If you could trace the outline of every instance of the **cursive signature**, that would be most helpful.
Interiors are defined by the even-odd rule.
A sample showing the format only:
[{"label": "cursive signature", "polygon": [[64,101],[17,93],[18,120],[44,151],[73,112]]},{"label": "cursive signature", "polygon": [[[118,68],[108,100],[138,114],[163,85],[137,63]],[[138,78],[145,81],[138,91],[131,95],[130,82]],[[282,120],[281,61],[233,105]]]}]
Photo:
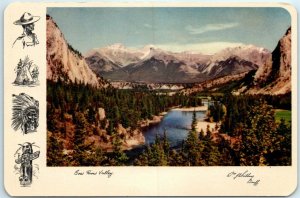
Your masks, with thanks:
[{"label": "cursive signature", "polygon": [[260,181],[259,179],[255,179],[255,177],[252,173],[247,170],[243,172],[239,172],[231,171],[231,172],[227,174],[227,177],[233,178],[234,180],[241,179],[246,179],[247,181],[247,183],[252,184],[255,186],[257,186],[258,185]]}]

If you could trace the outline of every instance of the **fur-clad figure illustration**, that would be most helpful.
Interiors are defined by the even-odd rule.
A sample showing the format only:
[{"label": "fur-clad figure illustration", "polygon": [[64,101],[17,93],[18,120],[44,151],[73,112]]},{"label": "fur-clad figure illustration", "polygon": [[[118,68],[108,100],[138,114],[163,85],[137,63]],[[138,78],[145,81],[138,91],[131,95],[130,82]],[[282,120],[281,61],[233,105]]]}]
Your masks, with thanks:
[{"label": "fur-clad figure illustration", "polygon": [[21,46],[22,44],[23,50],[25,47],[34,46],[40,43],[39,42],[36,34],[34,32],[33,34],[34,28],[34,23],[38,21],[41,18],[38,16],[32,16],[30,13],[26,12],[20,17],[21,18],[13,23],[16,25],[21,25],[23,29],[23,33],[14,41],[13,46],[14,48],[15,44],[20,43]]},{"label": "fur-clad figure illustration", "polygon": [[12,126],[14,130],[17,130],[21,128],[22,132],[26,134],[30,132],[35,132],[39,124],[38,122],[39,120],[39,102],[32,97],[24,93],[20,93],[22,94],[16,95],[13,94],[13,105],[12,112],[13,110],[12,122]]},{"label": "fur-clad figure illustration", "polygon": [[[34,143],[25,142],[24,144],[19,144],[20,146],[15,155],[18,155],[16,160],[15,161],[15,162],[17,165],[16,169],[18,170],[18,173],[20,173],[19,181],[20,181],[21,186],[30,186],[32,182],[32,177],[35,173],[33,170],[33,168],[32,161],[38,158],[40,153],[40,151],[33,152],[33,147]],[[21,153],[20,151],[21,149]]]}]

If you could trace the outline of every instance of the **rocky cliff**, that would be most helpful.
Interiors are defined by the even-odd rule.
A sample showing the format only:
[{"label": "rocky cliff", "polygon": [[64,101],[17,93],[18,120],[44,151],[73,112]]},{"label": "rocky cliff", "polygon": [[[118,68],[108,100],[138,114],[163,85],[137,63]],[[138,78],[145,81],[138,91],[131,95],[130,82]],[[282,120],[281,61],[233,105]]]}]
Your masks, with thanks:
[{"label": "rocky cliff", "polygon": [[258,69],[254,77],[253,85],[251,85],[247,93],[254,94],[283,94],[291,92],[291,27],[286,32],[286,33],[279,41],[276,47],[272,53],[272,57],[270,57],[264,65]]},{"label": "rocky cliff", "polygon": [[83,84],[88,84],[99,87],[104,82],[96,76],[86,63],[81,53],[74,49],[65,39],[63,34],[60,30],[57,25],[51,17],[47,15],[47,52],[46,56],[47,60],[47,79],[55,81],[59,79],[66,82],[76,82],[74,81],[85,83]]}]

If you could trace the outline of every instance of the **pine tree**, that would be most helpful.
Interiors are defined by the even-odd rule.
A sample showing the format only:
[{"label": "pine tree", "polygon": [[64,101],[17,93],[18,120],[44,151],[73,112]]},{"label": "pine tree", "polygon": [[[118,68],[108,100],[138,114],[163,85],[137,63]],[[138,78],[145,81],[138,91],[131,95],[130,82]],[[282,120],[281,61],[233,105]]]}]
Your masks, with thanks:
[{"label": "pine tree", "polygon": [[240,152],[240,159],[241,165],[252,165],[256,166],[261,165],[268,165],[268,162],[266,160],[266,156],[274,146],[272,141],[273,135],[276,129],[276,125],[274,116],[274,112],[271,106],[264,101],[260,101],[255,105],[253,106],[248,114],[248,120],[245,124],[241,131],[242,131],[241,147]]},{"label": "pine tree", "polygon": [[189,164],[186,161],[184,156],[185,156],[182,150],[178,151],[177,151],[174,149],[173,148],[170,152],[169,160],[168,161],[168,165],[173,166],[186,166]]},{"label": "pine tree", "polygon": [[112,163],[111,165],[121,166],[125,165],[128,159],[128,158],[125,153],[121,150],[122,143],[121,139],[117,133],[117,132],[114,131],[113,136],[113,154],[112,152],[113,157],[112,159]]},{"label": "pine tree", "polygon": [[81,166],[88,165],[86,162],[87,155],[88,155],[87,151],[89,151],[91,145],[89,145],[85,144],[85,137],[87,133],[86,129],[87,123],[86,118],[85,118],[83,113],[75,113],[75,116],[74,121],[76,125],[75,133],[74,133],[73,152],[73,161],[74,165]]},{"label": "pine tree", "polygon": [[139,156],[138,160],[135,161],[135,164],[139,165],[158,166],[164,166],[169,165],[169,143],[165,134],[163,138],[161,138],[157,135],[156,134],[155,142],[151,145],[150,146],[148,145],[145,151]]},{"label": "pine tree", "polygon": [[184,150],[186,154],[187,152],[187,157],[188,165],[193,166],[200,165],[201,163],[200,155],[201,151],[202,148],[200,147],[199,140],[197,135],[196,126],[197,123],[196,118],[196,113],[194,110],[193,115],[193,117],[191,127],[191,129],[188,134],[187,139],[185,143],[185,147]]},{"label": "pine tree", "polygon": [[271,134],[272,136],[272,147],[270,147],[268,153],[264,156],[266,156],[266,161],[267,161],[269,165],[284,165],[288,166],[291,165],[291,126],[287,124],[286,124],[284,119],[281,119],[279,124],[278,125],[276,130]]},{"label": "pine tree", "polygon": [[62,142],[60,142],[52,135],[48,135],[47,138],[48,138],[47,142],[47,166],[62,166],[66,164],[67,163],[66,160],[65,156],[63,154],[63,149]]},{"label": "pine tree", "polygon": [[168,161],[169,156],[170,144],[167,138],[167,132],[165,129],[164,132],[162,142],[162,146],[167,159]]},{"label": "pine tree", "polygon": [[201,144],[203,148],[201,157],[207,166],[215,166],[220,164],[220,153],[216,144],[213,140],[213,137],[211,133],[208,125],[206,134],[201,142]]}]

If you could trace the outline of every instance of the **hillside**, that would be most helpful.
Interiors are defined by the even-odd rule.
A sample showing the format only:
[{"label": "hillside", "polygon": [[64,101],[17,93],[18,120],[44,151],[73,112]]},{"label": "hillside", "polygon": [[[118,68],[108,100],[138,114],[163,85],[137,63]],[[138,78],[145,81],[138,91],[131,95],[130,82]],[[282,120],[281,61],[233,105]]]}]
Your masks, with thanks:
[{"label": "hillside", "polygon": [[67,82],[81,82],[85,84],[89,84],[98,87],[103,85],[104,81],[95,74],[89,67],[86,63],[81,53],[76,50],[67,42],[59,28],[52,18],[49,16],[47,16],[47,52],[46,56],[47,62],[47,79],[54,81],[61,80]]},{"label": "hillside", "polygon": [[266,63],[262,67],[258,69],[254,77],[253,85],[250,85],[248,88],[247,93],[254,94],[283,94],[291,92],[291,27],[286,32],[286,33],[279,41],[276,47],[272,53],[272,57],[270,57]]}]

